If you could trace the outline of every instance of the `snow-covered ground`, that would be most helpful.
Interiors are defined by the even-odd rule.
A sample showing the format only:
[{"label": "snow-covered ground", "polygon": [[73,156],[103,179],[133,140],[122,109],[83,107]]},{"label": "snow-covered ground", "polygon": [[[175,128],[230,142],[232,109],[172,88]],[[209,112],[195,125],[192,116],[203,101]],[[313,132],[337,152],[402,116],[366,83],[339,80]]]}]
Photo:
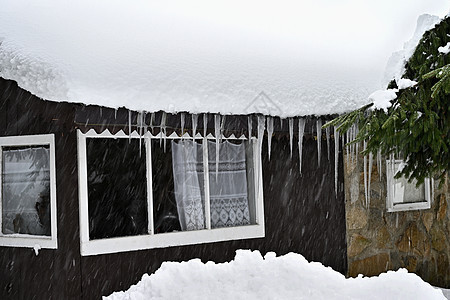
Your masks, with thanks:
[{"label": "snow-covered ground", "polygon": [[362,277],[346,279],[343,275],[317,262],[309,262],[299,254],[291,253],[277,257],[275,253],[268,253],[263,257],[259,251],[237,250],[234,261],[217,264],[213,262],[202,263],[198,258],[185,262],[164,262],[160,268],[152,275],[145,274],[138,284],[131,286],[129,290],[114,293],[104,299],[115,300],[126,299],[227,299],[379,299],[446,299],[442,291],[433,287],[414,274],[402,269],[385,273],[375,277]]}]

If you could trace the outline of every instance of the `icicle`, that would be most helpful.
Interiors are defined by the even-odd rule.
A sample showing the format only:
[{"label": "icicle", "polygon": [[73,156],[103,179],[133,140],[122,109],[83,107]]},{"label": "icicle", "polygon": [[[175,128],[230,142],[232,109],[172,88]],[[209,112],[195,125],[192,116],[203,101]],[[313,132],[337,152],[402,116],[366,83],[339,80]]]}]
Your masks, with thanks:
[{"label": "icicle", "polygon": [[283,120],[280,116],[280,130],[283,130],[284,120],[284,118]]},{"label": "icicle", "polygon": [[[367,155],[364,155],[363,161],[364,177],[364,184],[365,196],[366,208],[368,204],[368,192],[367,175]],[[366,150],[366,142],[364,139],[363,144],[363,150]]]},{"label": "icicle", "polygon": [[195,136],[197,131],[198,115],[196,114],[192,114],[192,136],[193,140],[195,140]]},{"label": "icicle", "polygon": [[[356,153],[356,145],[354,142],[352,145],[352,161],[355,162],[357,161],[358,157]],[[352,127],[352,143],[355,139],[355,134],[356,130],[355,128],[355,124],[353,124]]]},{"label": "icicle", "polygon": [[348,166],[350,163],[350,157],[351,155],[349,151],[349,147],[348,142],[349,144],[350,129],[348,129],[345,134],[346,136],[346,143],[344,144],[346,148],[347,164]]},{"label": "icicle", "polygon": [[369,166],[368,171],[369,169],[368,180],[368,204],[370,204],[371,185],[371,177],[373,165],[373,155],[370,151],[369,156]]},{"label": "icicle", "polygon": [[128,123],[129,131],[128,136],[129,134],[129,143],[131,143],[131,117],[132,115],[130,110],[128,111],[129,113],[129,118]]},{"label": "icicle", "polygon": [[205,114],[207,113],[203,114],[203,136],[206,140],[207,136],[207,114]]},{"label": "icicle", "polygon": [[271,151],[271,144],[273,132],[273,118],[270,116],[268,116],[267,119],[267,124],[268,142],[268,155],[270,161]]},{"label": "icicle", "polygon": [[325,131],[326,135],[327,149],[327,156],[329,162],[330,160],[330,127],[326,127]]},{"label": "icicle", "polygon": [[299,127],[298,135],[298,139],[299,157],[299,166],[300,174],[302,174],[302,154],[303,140],[305,125],[305,119],[303,118],[299,118],[299,123],[298,127]]},{"label": "icicle", "polygon": [[258,116],[258,124],[257,128],[258,134],[258,142],[259,146],[260,154],[262,153],[262,146],[264,133],[265,127],[265,117],[263,116]]},{"label": "icicle", "polygon": [[434,182],[434,178],[431,178],[430,182],[431,186],[431,199],[430,203],[433,204],[434,200],[435,189],[434,188],[435,184]]},{"label": "icicle", "polygon": [[[351,143],[353,140],[353,124],[349,129],[349,141],[347,142]],[[349,151],[352,164],[354,160],[353,155],[353,147],[354,145],[352,144],[350,145],[349,146]]]},{"label": "icicle", "polygon": [[377,155],[377,170],[379,174],[379,179],[381,182],[382,172],[382,161],[381,152],[382,151],[378,150]]},{"label": "icicle", "polygon": [[143,123],[143,118],[144,114],[143,111],[139,111],[141,112],[138,112],[137,123],[138,132],[139,136],[139,152],[141,156],[142,145],[142,141]]},{"label": "icicle", "polygon": [[184,133],[185,121],[185,113],[181,113],[180,115],[181,131],[181,137],[183,138]]},{"label": "icicle", "polygon": [[317,143],[318,159],[318,166],[320,166],[321,154],[321,148],[322,130],[322,120],[320,119],[319,118],[316,122],[317,139]]},{"label": "icicle", "polygon": [[250,139],[252,135],[252,117],[250,114],[248,117],[248,138]]},{"label": "icicle", "polygon": [[102,117],[102,107],[100,107],[100,117]]},{"label": "icicle", "polygon": [[215,158],[216,162],[216,181],[217,179],[218,174],[219,156],[219,148],[220,130],[220,122],[221,116],[217,114],[215,116],[214,114],[215,130],[216,149],[216,154]]},{"label": "icicle", "polygon": [[224,135],[223,136],[224,126],[226,117],[225,115],[221,117],[220,126],[220,141],[222,141],[222,139]]},{"label": "icicle", "polygon": [[335,126],[334,128],[334,141],[335,145],[334,149],[335,171],[335,192],[337,198],[338,186],[338,165],[339,141],[339,133],[336,128]]},{"label": "icicle", "polygon": [[151,114],[150,123],[150,127],[152,131],[153,134],[153,132],[154,125],[155,114],[153,111]]},{"label": "icicle", "polygon": [[165,111],[164,113],[163,111],[160,126],[160,147],[161,145],[162,139],[164,142],[164,153],[166,150],[166,119],[167,115]]},{"label": "icicle", "polygon": [[115,119],[117,119],[117,113],[118,109],[116,107],[115,112]]},{"label": "icicle", "polygon": [[293,134],[294,120],[293,118],[289,118],[288,120],[289,124],[289,133],[290,149],[290,153],[292,159],[293,143]]},{"label": "icicle", "polygon": [[[356,159],[357,159],[359,152],[359,142],[357,142],[355,146],[357,148],[355,149]],[[358,135],[359,129],[357,124],[355,124],[355,140],[357,136]]]}]

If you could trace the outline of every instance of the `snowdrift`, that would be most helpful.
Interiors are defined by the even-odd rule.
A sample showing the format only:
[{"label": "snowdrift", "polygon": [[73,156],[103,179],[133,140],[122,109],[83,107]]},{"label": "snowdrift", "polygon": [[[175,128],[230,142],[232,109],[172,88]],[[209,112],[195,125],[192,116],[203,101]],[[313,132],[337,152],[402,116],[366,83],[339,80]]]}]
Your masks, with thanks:
[{"label": "snowdrift", "polygon": [[213,262],[202,263],[199,258],[184,262],[165,262],[153,275],[144,274],[141,281],[126,291],[116,292],[102,299],[116,300],[123,299],[265,299],[416,299],[446,299],[441,290],[436,289],[416,275],[404,269],[383,273],[376,277],[362,277],[346,279],[343,275],[317,262],[308,262],[301,254],[291,253],[278,257],[272,252],[268,253],[263,257],[259,251],[237,250],[234,261],[217,264]]}]

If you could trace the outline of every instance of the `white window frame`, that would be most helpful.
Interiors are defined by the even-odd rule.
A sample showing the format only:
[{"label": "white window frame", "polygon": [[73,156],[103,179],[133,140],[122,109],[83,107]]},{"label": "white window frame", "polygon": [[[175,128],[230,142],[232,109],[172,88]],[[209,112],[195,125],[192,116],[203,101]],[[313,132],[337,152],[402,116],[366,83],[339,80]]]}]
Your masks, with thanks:
[{"label": "white window frame", "polygon": [[[174,132],[171,136],[163,137],[161,132],[155,136],[147,132],[141,137],[134,131],[130,136],[121,131],[114,135],[107,130],[99,134],[93,130],[83,133],[78,129],[78,164],[80,227],[80,239],[81,255],[86,256],[146,249],[158,248],[223,241],[265,237],[264,220],[262,168],[260,150],[256,138],[250,138],[253,148],[253,159],[255,172],[254,176],[255,182],[255,206],[256,224],[241,226],[211,229],[210,215],[208,174],[207,151],[208,147],[203,147],[203,158],[205,174],[205,206],[206,224],[205,229],[192,231],[183,231],[154,234],[152,191],[151,140],[165,138],[169,140],[181,138]],[[89,240],[88,186],[87,177],[87,159],[86,138],[138,138],[144,140],[146,148],[147,199],[148,215],[148,234],[142,235]],[[209,135],[205,138],[198,133],[194,139],[201,140],[216,140],[213,136]],[[237,140],[248,140],[244,137],[238,139],[233,135],[222,139]],[[193,138],[185,133],[184,138]]]},{"label": "white window frame", "polygon": [[2,151],[2,147],[19,146],[49,146],[50,154],[50,218],[51,236],[43,236],[15,233],[17,234],[3,234],[1,229],[0,232],[0,246],[41,248],[52,249],[57,249],[57,216],[56,193],[56,174],[55,151],[55,140],[53,134],[47,134],[43,135],[36,135],[14,136],[0,137],[0,229],[2,226],[2,216],[3,212],[2,207],[2,169],[2,160],[3,156]]},{"label": "white window frame", "polygon": [[425,199],[421,202],[403,203],[395,203],[395,185],[396,179],[394,178],[397,171],[395,167],[396,164],[403,163],[403,160],[395,160],[387,159],[386,162],[387,191],[387,197],[386,203],[388,212],[393,212],[414,210],[429,209],[431,206],[431,180],[428,178],[425,179],[423,184],[424,188]]}]

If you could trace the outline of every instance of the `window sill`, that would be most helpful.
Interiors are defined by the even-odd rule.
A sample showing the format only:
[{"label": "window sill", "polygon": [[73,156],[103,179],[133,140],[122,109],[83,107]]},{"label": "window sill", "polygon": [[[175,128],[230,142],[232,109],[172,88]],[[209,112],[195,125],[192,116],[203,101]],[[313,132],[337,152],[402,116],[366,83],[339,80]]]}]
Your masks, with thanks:
[{"label": "window sill", "polygon": [[178,246],[207,243],[223,241],[237,240],[255,238],[260,238],[265,237],[264,224],[242,226],[191,231],[183,231],[157,234],[153,235],[145,235],[104,239],[85,241],[81,243],[81,255],[86,256],[139,250],[159,248]]},{"label": "window sill", "polygon": [[52,237],[38,236],[33,235],[17,234],[5,236],[0,236],[0,246],[17,247],[33,248],[35,245],[39,245],[42,249],[57,249],[57,242],[56,238],[52,239]]},{"label": "window sill", "polygon": [[415,210],[419,210],[430,209],[431,207],[430,202],[428,201],[423,201],[425,202],[409,203],[404,203],[394,204],[393,207],[388,207],[387,210],[389,212],[410,211]]}]

